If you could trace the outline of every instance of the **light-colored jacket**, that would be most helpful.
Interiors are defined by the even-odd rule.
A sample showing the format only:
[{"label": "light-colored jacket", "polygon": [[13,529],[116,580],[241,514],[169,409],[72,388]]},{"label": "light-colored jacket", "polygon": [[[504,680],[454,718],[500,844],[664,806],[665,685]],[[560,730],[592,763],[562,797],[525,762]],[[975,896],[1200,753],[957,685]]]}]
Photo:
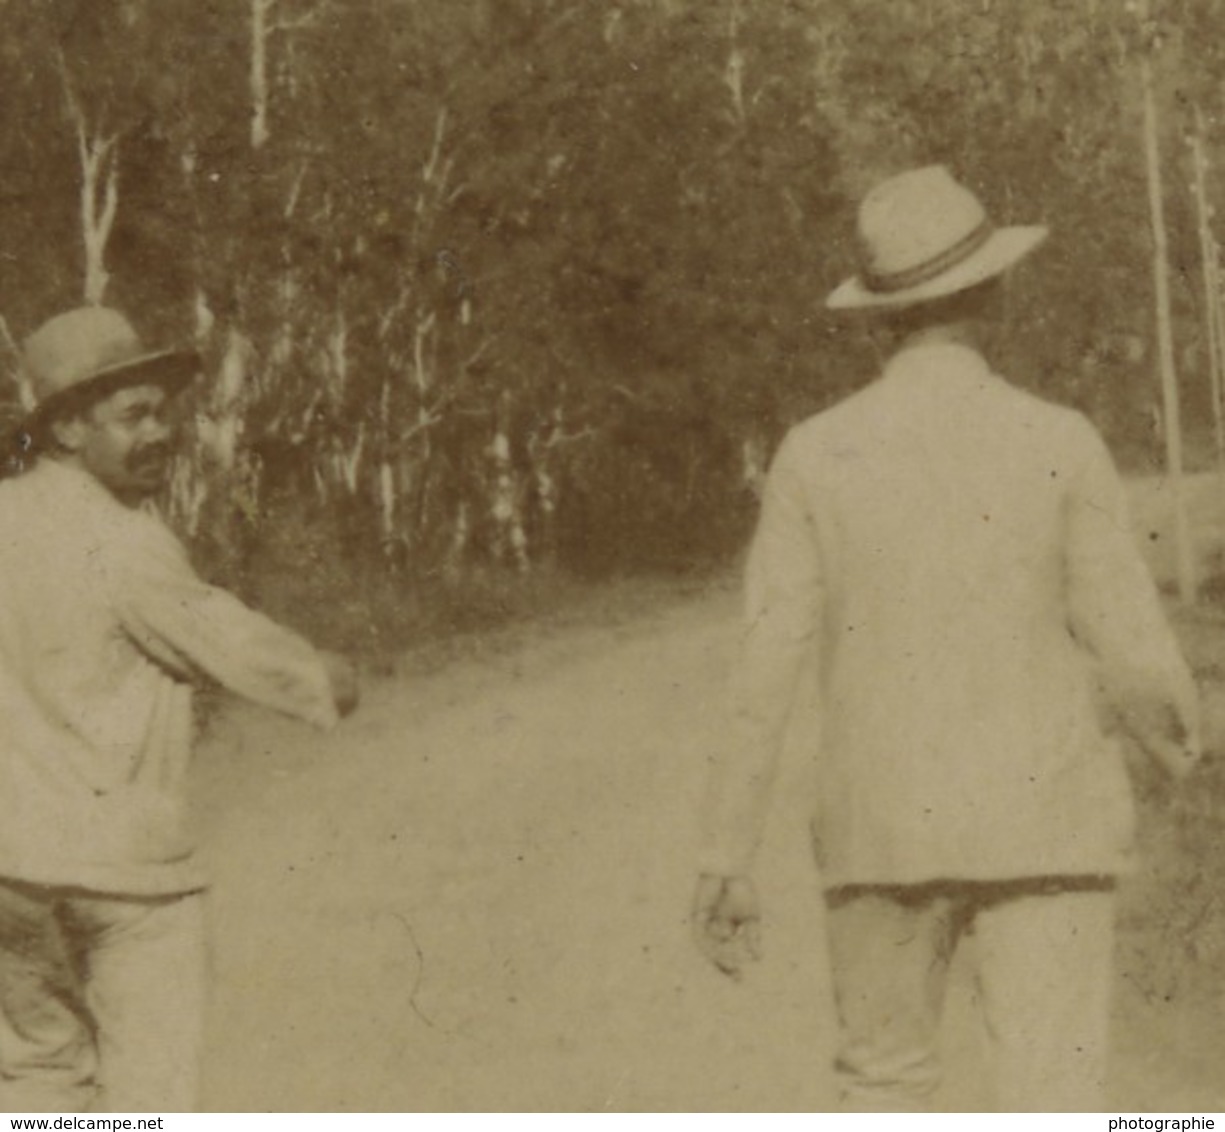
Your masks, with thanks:
[{"label": "light-colored jacket", "polygon": [[825,885],[1114,873],[1125,865],[1132,834],[1132,800],[1123,757],[1099,722],[1098,688],[1119,699],[1143,700],[1196,729],[1195,689],[1128,528],[1122,485],[1102,440],[1083,416],[1024,394],[994,374],[976,351],[944,343],[904,349],[870,387],[791,431],[772,466],[748,569],[748,627],[734,701],[738,742],[716,777],[708,818],[707,871],[728,874],[747,872],[759,836],[785,723],[807,655],[815,651],[821,736],[812,739],[819,766],[814,834]]},{"label": "light-colored jacket", "polygon": [[311,645],[197,578],[179,542],[154,514],[124,507],[87,473],[51,460],[42,460],[28,474],[0,485],[0,877],[132,895],[186,892],[205,883],[186,818],[185,782],[192,736],[191,681],[208,676],[245,697],[327,728],[336,721],[327,672]]}]

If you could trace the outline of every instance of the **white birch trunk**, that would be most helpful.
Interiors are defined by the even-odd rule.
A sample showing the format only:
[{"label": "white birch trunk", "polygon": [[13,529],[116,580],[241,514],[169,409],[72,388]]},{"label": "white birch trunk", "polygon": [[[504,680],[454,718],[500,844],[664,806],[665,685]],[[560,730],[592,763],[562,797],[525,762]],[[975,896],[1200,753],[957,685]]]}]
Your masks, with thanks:
[{"label": "white birch trunk", "polygon": [[88,147],[88,159],[84,169],[81,198],[85,261],[84,301],[88,305],[99,305],[103,303],[110,275],[106,265],[106,251],[118,205],[117,154],[114,138],[93,140]]},{"label": "white birch trunk", "polygon": [[274,0],[251,0],[251,43],[250,66],[251,126],[250,140],[251,146],[256,151],[265,145],[270,136],[268,122],[269,89],[267,52],[269,31],[268,17]]},{"label": "white birch trunk", "polygon": [[343,396],[347,387],[349,370],[347,349],[348,343],[348,330],[347,319],[343,310],[338,309],[328,341],[329,369],[333,379],[331,393],[338,402]]},{"label": "white birch trunk", "polygon": [[350,496],[357,496],[360,480],[360,472],[362,457],[365,447],[366,432],[364,424],[359,426],[356,439],[351,449],[346,452],[342,450],[337,456],[341,481]]},{"label": "white birch trunk", "polygon": [[211,448],[219,467],[228,475],[235,468],[238,444],[242,431],[242,400],[247,380],[251,346],[245,335],[234,326],[227,333],[225,352],[221,364],[214,396],[214,425]]},{"label": "white birch trunk", "polygon": [[535,434],[529,442],[528,449],[535,486],[540,528],[537,543],[537,556],[542,557],[551,565],[556,553],[556,520],[559,503],[559,489],[553,466],[553,454],[562,439],[564,430],[564,409],[559,403],[551,413],[547,432]]},{"label": "white birch trunk", "polygon": [[390,461],[386,458],[380,463],[379,474],[379,503],[382,537],[388,546],[393,542],[395,534],[396,490],[394,469]]},{"label": "white birch trunk", "polygon": [[744,92],[745,57],[739,43],[739,34],[740,12],[739,0],[732,0],[732,8],[729,20],[729,53],[723,78],[731,98],[733,120],[739,125],[743,126],[747,117]]},{"label": "white birch trunk", "polygon": [[195,293],[194,306],[195,338],[198,343],[206,342],[215,323],[215,316],[202,289],[197,288]]},{"label": "white birch trunk", "polygon": [[1180,405],[1174,357],[1168,276],[1168,253],[1161,180],[1156,106],[1150,62],[1146,55],[1140,59],[1140,79],[1143,104],[1143,129],[1153,240],[1153,268],[1158,336],[1158,348],[1168,473],[1171,478],[1176,562],[1179,596],[1184,603],[1193,602],[1196,591],[1195,567],[1191,544],[1183,485],[1183,465]]},{"label": "white birch trunk", "polygon": [[[341,405],[348,378],[348,326],[344,312],[338,305],[332,327],[328,334],[322,354],[322,370],[327,383],[327,396],[334,405]],[[335,446],[323,460],[315,463],[315,477],[318,496],[322,502],[331,494],[334,485],[344,487],[350,495],[354,494],[353,484],[356,478],[356,467],[360,457],[363,433],[360,429],[352,451],[345,452],[339,448],[339,441],[333,440]],[[351,460],[354,468],[349,470],[348,465]]]},{"label": "white birch trunk", "polygon": [[383,439],[383,450],[380,461],[378,484],[378,503],[382,536],[386,544],[390,545],[395,535],[395,523],[397,507],[397,495],[394,468],[391,460],[390,443],[390,406],[391,390],[389,381],[385,381],[383,385],[380,414]]},{"label": "white birch trunk", "polygon": [[61,59],[61,74],[70,118],[75,129],[81,177],[79,208],[84,255],[84,275],[83,298],[86,305],[102,305],[109,278],[105,257],[119,202],[118,175],[118,134],[105,135],[91,129],[83,109],[76,98],[66,67]]},{"label": "white birch trunk", "polygon": [[[251,123],[250,142],[253,149],[260,150],[270,138],[269,112],[272,83],[270,76],[269,46],[273,36],[278,33],[291,34],[315,24],[320,12],[317,8],[295,19],[276,18],[277,0],[251,0],[251,31],[249,81],[251,104]],[[289,68],[291,97],[297,91],[291,63]]]},{"label": "white birch trunk", "polygon": [[457,507],[451,535],[443,565],[443,578],[453,584],[461,578],[464,558],[470,539],[471,527],[468,504],[462,500]]},{"label": "white birch trunk", "polygon": [[200,468],[200,446],[198,442],[190,454],[181,456],[175,461],[171,475],[169,489],[169,511],[190,539],[198,534],[204,505],[208,496],[208,487]]},{"label": "white birch trunk", "polygon": [[511,455],[510,439],[507,423],[509,415],[507,400],[505,394],[497,416],[496,431],[488,451],[493,465],[493,479],[490,509],[496,532],[495,554],[500,557],[509,557],[520,572],[525,573],[530,569],[527,541]]},{"label": "white birch trunk", "polygon": [[765,442],[760,432],[752,429],[742,441],[742,480],[757,499],[762,497],[766,480],[768,463],[765,448]]},{"label": "white birch trunk", "polygon": [[1195,132],[1190,139],[1192,151],[1194,174],[1193,186],[1196,203],[1205,304],[1204,330],[1208,348],[1208,366],[1214,430],[1214,440],[1218,466],[1225,468],[1225,422],[1222,418],[1222,382],[1220,345],[1217,334],[1218,322],[1216,314],[1215,245],[1210,226],[1210,212],[1206,197],[1206,160],[1202,144],[1203,130],[1202,116],[1197,106],[1195,113]]}]

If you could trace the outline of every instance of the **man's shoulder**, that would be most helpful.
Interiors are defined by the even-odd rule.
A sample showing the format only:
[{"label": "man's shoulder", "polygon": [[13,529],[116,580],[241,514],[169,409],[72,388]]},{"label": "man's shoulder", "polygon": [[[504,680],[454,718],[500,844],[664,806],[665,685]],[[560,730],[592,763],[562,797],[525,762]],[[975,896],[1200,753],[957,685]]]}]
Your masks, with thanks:
[{"label": "man's shoulder", "polygon": [[872,415],[874,405],[881,400],[881,382],[875,381],[847,396],[793,424],[787,434],[787,441],[799,445],[818,447],[841,434],[858,418]]},{"label": "man's shoulder", "polygon": [[80,525],[75,513],[80,505],[78,494],[70,490],[73,480],[53,461],[43,457],[24,470],[0,480],[0,514],[6,515],[6,522],[18,522],[24,525],[43,523],[57,523],[70,526]]},{"label": "man's shoulder", "polygon": [[[1001,447],[1020,447],[1061,463],[1080,462],[1088,455],[1100,451],[1105,445],[1095,425],[1079,410],[1028,392],[997,374],[979,388],[973,402],[957,405],[954,429],[969,428],[994,436]],[[879,379],[846,398],[792,425],[779,448],[778,461],[816,467],[831,459],[842,467],[852,455],[888,449],[890,439],[915,427],[916,389]]]},{"label": "man's shoulder", "polygon": [[0,482],[0,514],[34,525],[54,528],[64,537],[71,537],[87,544],[91,553],[117,552],[121,555],[152,553],[182,553],[182,544],[159,514],[142,508],[134,509],[123,505],[87,473],[44,458],[22,474]]},{"label": "man's shoulder", "polygon": [[881,380],[875,380],[847,396],[793,424],[786,433],[780,448],[780,455],[789,454],[791,458],[818,460],[825,456],[840,457],[859,435],[876,431],[875,422],[892,418],[896,410],[889,404],[891,391]]},{"label": "man's shoulder", "polygon": [[1089,424],[1088,420],[1082,412],[1073,407],[1027,388],[1006,374],[997,374],[1001,391],[1019,410],[1043,417],[1053,423],[1061,422],[1071,428]]},{"label": "man's shoulder", "polygon": [[1033,434],[1035,439],[1077,450],[1096,448],[1104,443],[1097,428],[1082,411],[1006,382],[1001,383],[1007,393],[1011,410],[1024,429]]}]

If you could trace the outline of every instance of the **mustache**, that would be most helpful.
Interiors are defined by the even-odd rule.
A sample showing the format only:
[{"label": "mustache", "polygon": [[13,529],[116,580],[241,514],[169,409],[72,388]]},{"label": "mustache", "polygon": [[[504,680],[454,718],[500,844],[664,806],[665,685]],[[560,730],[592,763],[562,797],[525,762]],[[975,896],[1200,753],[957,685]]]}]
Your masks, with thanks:
[{"label": "mustache", "polygon": [[150,469],[168,463],[174,453],[171,444],[158,442],[134,451],[129,456],[126,462],[129,469],[136,470]]}]

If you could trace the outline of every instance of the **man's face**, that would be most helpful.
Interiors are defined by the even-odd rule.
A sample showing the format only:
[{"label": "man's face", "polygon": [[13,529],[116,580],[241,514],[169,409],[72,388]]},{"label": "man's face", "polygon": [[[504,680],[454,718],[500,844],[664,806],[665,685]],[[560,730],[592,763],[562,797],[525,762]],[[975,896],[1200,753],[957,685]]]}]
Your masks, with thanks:
[{"label": "man's face", "polygon": [[158,385],[149,384],[123,388],[86,409],[77,417],[57,427],[60,439],[81,465],[123,502],[133,506],[158,492],[165,482],[172,453],[172,428],[169,418],[169,400],[164,389]]}]

